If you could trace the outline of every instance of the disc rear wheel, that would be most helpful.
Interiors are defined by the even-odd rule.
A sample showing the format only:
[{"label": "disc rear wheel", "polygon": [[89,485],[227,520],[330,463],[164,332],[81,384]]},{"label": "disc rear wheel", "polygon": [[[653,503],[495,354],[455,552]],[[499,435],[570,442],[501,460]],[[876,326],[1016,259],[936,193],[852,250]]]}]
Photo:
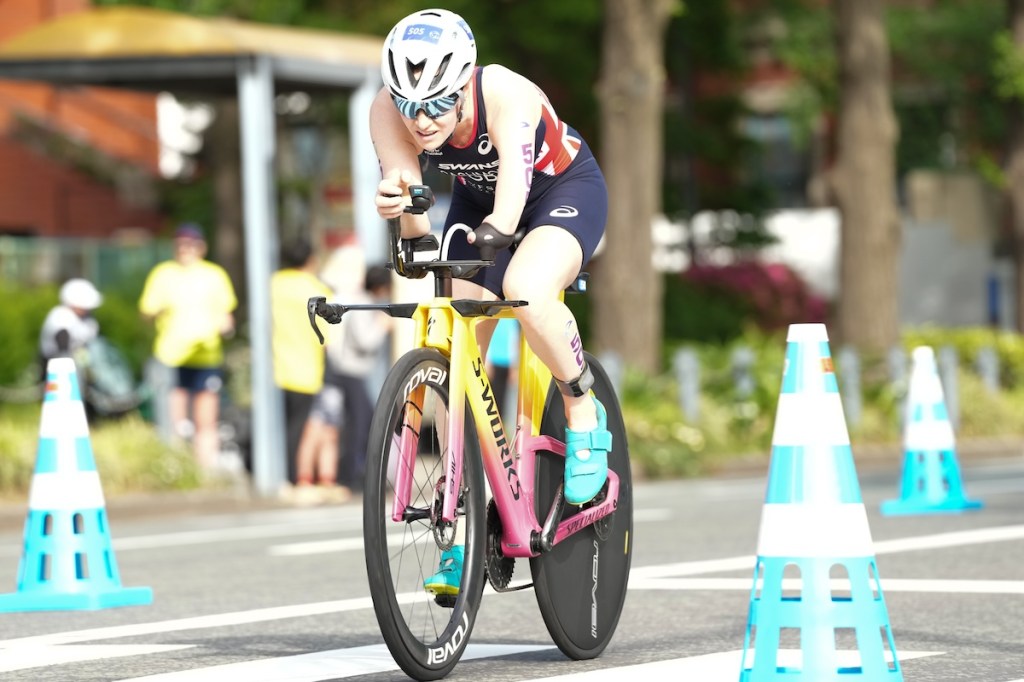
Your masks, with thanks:
[{"label": "disc rear wheel", "polygon": [[[554,642],[563,653],[576,660],[594,658],[604,650],[615,631],[625,600],[632,553],[632,486],[628,445],[619,403],[607,374],[594,357],[586,353],[586,359],[595,377],[593,391],[607,411],[608,428],[612,435],[612,449],[608,455],[609,469],[617,474],[619,481],[618,503],[614,513],[564,540],[548,552],[530,560],[537,600],[543,619]],[[564,457],[543,451],[538,453],[536,491],[538,519],[545,519],[564,474]],[[566,424],[562,397],[553,381],[548,393],[540,432],[564,442]],[[566,504],[562,520],[587,509]],[[607,487],[594,502],[599,502],[607,491]]]}]

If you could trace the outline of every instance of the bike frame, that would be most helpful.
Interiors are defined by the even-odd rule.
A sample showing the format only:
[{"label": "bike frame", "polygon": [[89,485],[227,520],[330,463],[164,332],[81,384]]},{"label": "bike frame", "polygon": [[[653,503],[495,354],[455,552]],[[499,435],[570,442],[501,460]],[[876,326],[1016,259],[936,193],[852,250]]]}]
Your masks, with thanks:
[{"label": "bike frame", "polygon": [[[448,523],[455,521],[461,480],[467,397],[481,448],[484,468],[503,527],[501,549],[505,557],[534,557],[616,510],[619,485],[617,474],[609,470],[608,490],[604,500],[563,521],[560,517],[564,505],[560,487],[543,527],[538,520],[535,503],[535,466],[538,451],[547,451],[565,457],[565,442],[539,433],[552,374],[527,345],[525,336],[521,339],[515,435],[510,438],[500,415],[500,397],[493,394],[476,337],[477,326],[483,321],[514,317],[504,302],[494,302],[494,311],[464,315],[455,307],[459,302],[447,297],[437,297],[419,305],[414,313],[416,347],[434,348],[451,360],[448,381],[448,430],[444,455],[445,486],[441,518]],[[417,410],[405,410],[406,426],[402,431],[391,519],[402,522],[411,497],[424,390],[420,382],[407,385],[407,400],[416,405]],[[443,381],[443,377],[423,377],[423,381],[431,379]]]}]

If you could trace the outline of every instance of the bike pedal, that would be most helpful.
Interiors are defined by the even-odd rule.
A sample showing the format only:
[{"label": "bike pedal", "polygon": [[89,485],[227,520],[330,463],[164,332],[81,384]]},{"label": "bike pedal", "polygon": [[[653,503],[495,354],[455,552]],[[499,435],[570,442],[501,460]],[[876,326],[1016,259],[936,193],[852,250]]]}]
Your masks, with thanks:
[{"label": "bike pedal", "polygon": [[457,601],[457,595],[443,594],[437,594],[434,598],[435,603],[442,608],[454,608]]}]

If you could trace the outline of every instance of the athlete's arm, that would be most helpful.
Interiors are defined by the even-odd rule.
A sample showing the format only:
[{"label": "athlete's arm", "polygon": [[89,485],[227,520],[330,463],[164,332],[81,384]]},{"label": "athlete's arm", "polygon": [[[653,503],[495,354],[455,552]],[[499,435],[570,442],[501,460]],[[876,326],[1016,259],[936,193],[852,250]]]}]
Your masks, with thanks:
[{"label": "athlete's arm", "polygon": [[404,207],[411,204],[408,186],[423,183],[418,157],[419,151],[402,121],[399,113],[386,90],[382,88],[371,105],[370,118],[370,128],[371,138],[380,164],[382,179],[378,185],[375,201],[378,213],[383,219],[400,218],[403,238],[413,238],[423,236],[429,232],[430,224],[426,214],[416,215],[403,213]]},{"label": "athlete's arm", "polygon": [[502,66],[494,65],[485,67],[482,92],[477,94],[484,97],[488,114],[487,128],[500,159],[493,212],[483,221],[493,224],[501,233],[512,234],[516,230],[531,187],[536,153],[534,146],[536,130],[540,120],[542,103],[538,89],[532,82]]}]

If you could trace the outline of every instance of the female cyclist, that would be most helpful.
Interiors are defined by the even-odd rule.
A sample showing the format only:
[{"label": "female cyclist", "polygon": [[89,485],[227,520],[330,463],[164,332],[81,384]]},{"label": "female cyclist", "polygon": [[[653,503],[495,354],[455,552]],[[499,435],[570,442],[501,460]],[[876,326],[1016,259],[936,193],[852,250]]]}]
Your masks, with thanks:
[{"label": "female cyclist", "polygon": [[[577,132],[559,119],[543,92],[528,79],[500,65],[477,66],[475,39],[465,20],[448,10],[434,9],[412,13],[394,26],[383,44],[381,72],[384,85],[371,107],[370,131],[383,174],[376,196],[377,213],[384,219],[400,218],[403,238],[415,238],[429,233],[428,216],[403,213],[410,201],[409,185],[422,184],[421,159],[455,178],[451,204],[445,223],[443,242],[448,244],[448,259],[479,259],[478,245],[486,243],[498,249],[495,266],[483,269],[471,280],[455,280],[452,291],[456,298],[526,300],[529,305],[514,309],[531,348],[549,368],[564,397],[567,422],[564,491],[567,502],[580,506],[597,496],[607,479],[607,454],[612,445],[604,408],[589,392],[594,379],[583,359],[582,344],[573,314],[560,300],[560,294],[573,282],[593,254],[604,231],[607,217],[607,189],[596,159]],[[428,591],[457,591],[460,559],[457,546],[443,556],[441,570],[425,582]],[[513,254],[506,249],[519,227],[527,232]],[[481,327],[481,348],[486,348],[494,324]],[[456,224],[476,227],[468,231],[453,228]]]}]

